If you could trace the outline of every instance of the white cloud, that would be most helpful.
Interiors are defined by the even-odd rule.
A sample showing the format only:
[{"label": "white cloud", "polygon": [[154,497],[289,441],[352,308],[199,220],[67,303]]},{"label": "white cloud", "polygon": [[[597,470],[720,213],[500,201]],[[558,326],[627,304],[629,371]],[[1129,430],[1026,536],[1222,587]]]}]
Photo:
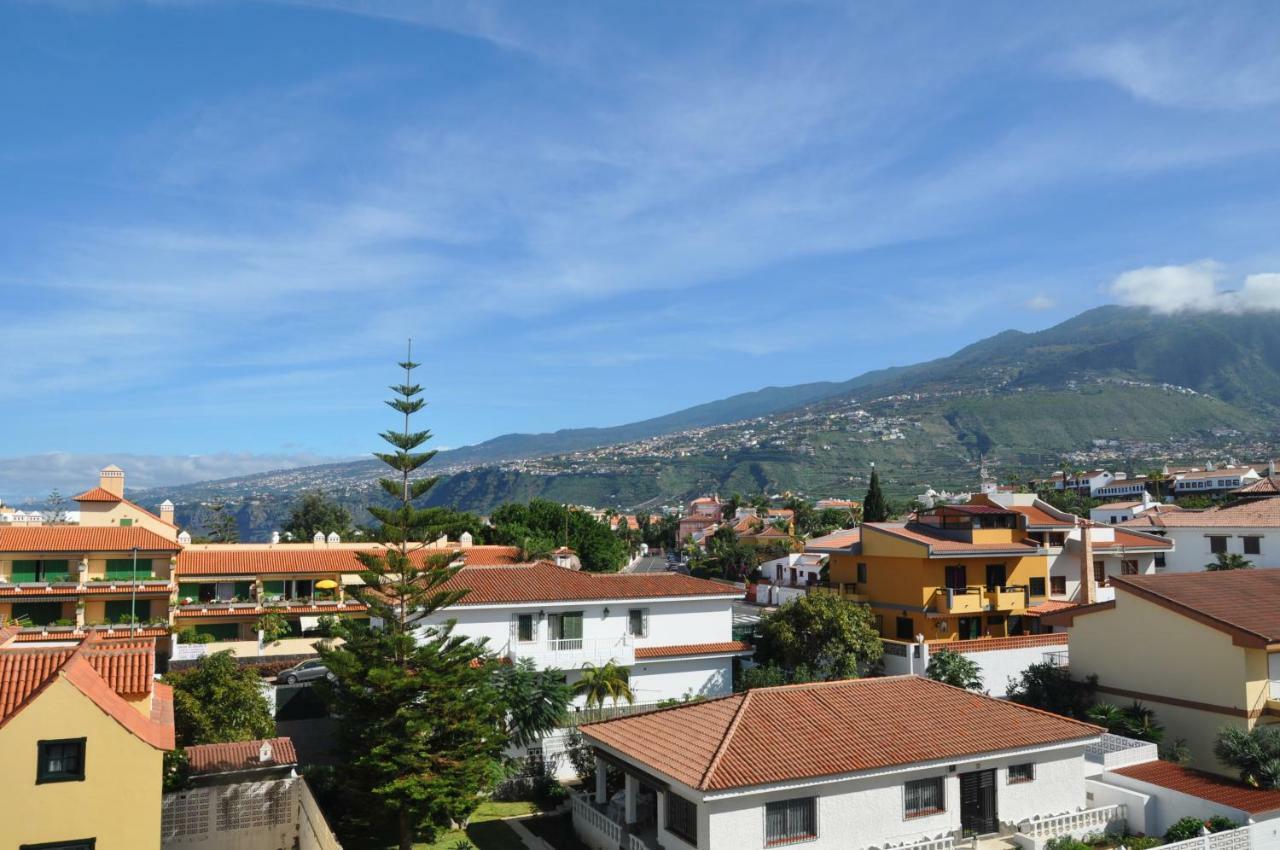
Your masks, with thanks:
[{"label": "white cloud", "polygon": [[1111,285],[1110,292],[1121,304],[1146,307],[1158,313],[1169,314],[1180,312],[1213,312],[1236,313],[1280,310],[1280,273],[1260,273],[1247,276],[1239,290],[1220,289],[1225,277],[1222,265],[1212,260],[1204,260],[1193,264],[1141,268],[1122,273]]},{"label": "white cloud", "polygon": [[1057,301],[1052,297],[1046,294],[1041,293],[1030,298],[1024,302],[1027,308],[1034,311],[1043,311],[1051,309],[1057,305]]}]

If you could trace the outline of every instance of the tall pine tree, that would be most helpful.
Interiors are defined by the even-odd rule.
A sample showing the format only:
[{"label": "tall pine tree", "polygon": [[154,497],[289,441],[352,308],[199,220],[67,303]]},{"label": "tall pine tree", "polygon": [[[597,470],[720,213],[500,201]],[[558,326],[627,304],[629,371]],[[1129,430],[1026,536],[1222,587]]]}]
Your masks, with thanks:
[{"label": "tall pine tree", "polygon": [[394,829],[401,850],[409,850],[416,840],[432,841],[440,827],[466,820],[499,773],[506,740],[504,712],[494,690],[483,644],[452,634],[452,624],[427,626],[423,618],[458,601],[466,592],[444,587],[457,572],[457,552],[426,553],[420,534],[431,513],[414,505],[436,484],[436,477],[413,477],[436,453],[418,450],[432,435],[410,429],[411,417],[424,407],[420,387],[411,381],[417,364],[406,358],[403,384],[390,387],[397,397],[387,403],[403,417],[402,427],[380,435],[394,450],[374,454],[397,474],[379,482],[396,503],[393,507],[373,506],[368,510],[381,524],[384,543],[378,551],[358,553],[364,586],[351,588],[378,625],[344,619],[338,631],[345,641],[341,646],[317,645],[335,680],[322,687],[340,724],[337,743],[344,807],[344,844],[366,844]]},{"label": "tall pine tree", "polygon": [[881,489],[878,471],[873,467],[868,489],[863,502],[862,517],[864,522],[883,522],[889,520],[889,508]]}]

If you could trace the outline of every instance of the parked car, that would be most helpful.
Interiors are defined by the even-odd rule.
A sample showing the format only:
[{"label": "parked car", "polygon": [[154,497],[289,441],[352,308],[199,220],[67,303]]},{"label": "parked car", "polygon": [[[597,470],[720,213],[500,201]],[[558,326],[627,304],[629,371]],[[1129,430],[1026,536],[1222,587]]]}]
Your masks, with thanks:
[{"label": "parked car", "polygon": [[295,684],[301,682],[318,680],[324,678],[333,678],[332,674],[320,659],[309,659],[279,673],[276,679],[278,684]]}]

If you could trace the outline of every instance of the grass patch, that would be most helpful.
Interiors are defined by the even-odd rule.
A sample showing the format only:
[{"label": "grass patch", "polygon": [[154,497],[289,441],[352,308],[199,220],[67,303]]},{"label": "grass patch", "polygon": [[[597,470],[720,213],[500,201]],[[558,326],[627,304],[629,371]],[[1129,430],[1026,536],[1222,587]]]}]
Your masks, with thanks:
[{"label": "grass patch", "polygon": [[536,806],[527,802],[496,802],[490,801],[481,805],[474,814],[466,830],[451,830],[441,834],[434,843],[418,843],[414,845],[415,850],[452,850],[461,841],[466,840],[480,850],[523,850],[524,846],[518,836],[505,824],[501,822],[502,818],[536,813]]},{"label": "grass patch", "polygon": [[567,813],[553,816],[544,816],[525,820],[521,823],[533,833],[558,850],[588,850],[578,839],[573,829],[571,815]]}]

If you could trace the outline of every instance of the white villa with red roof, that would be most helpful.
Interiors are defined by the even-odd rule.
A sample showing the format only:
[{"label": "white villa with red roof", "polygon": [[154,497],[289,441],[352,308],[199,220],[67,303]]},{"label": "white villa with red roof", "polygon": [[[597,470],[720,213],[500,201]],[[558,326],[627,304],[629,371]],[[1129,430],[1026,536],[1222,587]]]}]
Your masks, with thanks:
[{"label": "white villa with red roof", "polygon": [[1167,560],[1167,572],[1200,572],[1221,553],[1242,555],[1257,567],[1280,567],[1280,497],[1263,497],[1228,506],[1203,510],[1166,510],[1164,505],[1160,510],[1146,511],[1118,526],[1119,530],[1140,532],[1161,537],[1171,542],[1174,547]]}]

